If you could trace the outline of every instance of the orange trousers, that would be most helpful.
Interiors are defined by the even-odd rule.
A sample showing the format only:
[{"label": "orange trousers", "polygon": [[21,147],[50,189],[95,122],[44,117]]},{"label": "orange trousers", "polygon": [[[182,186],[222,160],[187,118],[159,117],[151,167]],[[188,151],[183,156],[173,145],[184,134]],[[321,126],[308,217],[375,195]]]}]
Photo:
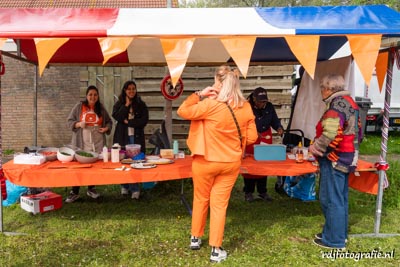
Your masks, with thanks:
[{"label": "orange trousers", "polygon": [[203,156],[194,156],[192,164],[192,170],[194,189],[191,234],[197,237],[203,237],[209,208],[210,206],[210,221],[209,244],[210,246],[221,247],[223,239],[226,217],[226,213],[232,189],[238,177],[241,163],[241,161],[235,162],[212,162],[205,160]]}]

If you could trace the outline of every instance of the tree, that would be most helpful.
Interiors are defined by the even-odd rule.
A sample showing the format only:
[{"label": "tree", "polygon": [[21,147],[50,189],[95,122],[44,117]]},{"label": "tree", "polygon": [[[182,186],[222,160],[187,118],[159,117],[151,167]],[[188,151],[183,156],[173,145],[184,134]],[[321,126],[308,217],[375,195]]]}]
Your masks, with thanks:
[{"label": "tree", "polygon": [[227,7],[272,7],[295,6],[323,6],[328,5],[332,6],[349,5],[367,5],[384,4],[398,11],[400,10],[400,0],[306,0],[262,0],[179,0],[179,7],[198,8],[204,8]]}]

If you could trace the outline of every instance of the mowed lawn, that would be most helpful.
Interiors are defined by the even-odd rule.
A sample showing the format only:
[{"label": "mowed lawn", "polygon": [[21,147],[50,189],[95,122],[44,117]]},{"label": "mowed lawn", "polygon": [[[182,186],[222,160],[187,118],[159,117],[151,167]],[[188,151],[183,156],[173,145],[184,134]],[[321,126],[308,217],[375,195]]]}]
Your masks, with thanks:
[{"label": "mowed lawn", "polygon": [[[181,200],[181,191],[183,185],[183,195],[191,206],[192,200],[192,184],[190,179],[159,182],[155,188],[145,191],[141,199],[137,201],[120,196],[119,185],[99,186],[98,191],[103,195],[100,201],[94,201],[85,196],[85,187],[81,188],[82,200],[72,204],[64,204],[60,210],[34,215],[22,210],[18,204],[3,208],[3,231],[15,233],[20,235],[0,235],[0,266],[209,266],[208,227],[205,234],[202,249],[193,252],[188,248],[189,244],[191,217],[189,212]],[[275,176],[268,179],[268,190],[275,201],[269,203],[258,201],[251,203],[245,202],[242,190],[244,180],[240,177],[235,185],[229,205],[223,246],[228,252],[228,259],[220,266],[400,266],[400,236],[374,237],[350,237],[344,253],[336,254],[331,251],[321,249],[311,243],[315,234],[321,231],[323,219],[318,201],[305,202],[277,194],[274,190]],[[373,234],[376,214],[376,196],[350,190],[349,221],[349,234]],[[399,183],[399,163],[392,160],[388,175],[391,186],[384,191],[383,206],[380,223],[379,234],[400,234]],[[54,188],[53,191],[65,197],[69,191],[65,188]],[[377,257],[386,255],[386,259]]]}]

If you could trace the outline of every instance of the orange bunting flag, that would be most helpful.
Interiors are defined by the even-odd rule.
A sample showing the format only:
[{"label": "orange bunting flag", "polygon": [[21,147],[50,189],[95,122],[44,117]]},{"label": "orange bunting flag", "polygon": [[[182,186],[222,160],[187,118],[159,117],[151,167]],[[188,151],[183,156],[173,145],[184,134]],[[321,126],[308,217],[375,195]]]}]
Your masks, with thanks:
[{"label": "orange bunting flag", "polygon": [[0,38],[0,49],[1,49],[7,40],[7,38]]},{"label": "orange bunting flag", "polygon": [[285,39],[291,50],[298,60],[300,64],[304,67],[305,71],[309,74],[312,79],[314,79],[315,71],[316,68],[320,37],[315,35],[306,36],[308,35],[300,36],[285,36]]},{"label": "orange bunting flag", "polygon": [[227,51],[234,61],[238,67],[244,78],[246,78],[250,62],[250,60],[254,47],[256,41],[256,37],[252,36],[248,36],[244,37],[236,37],[220,38],[220,39],[224,46]]},{"label": "orange bunting flag", "polygon": [[379,51],[381,43],[381,35],[347,35],[347,37],[353,57],[357,64],[363,77],[366,84],[369,88],[371,78],[374,70],[375,65]]},{"label": "orange bunting flag", "polygon": [[193,45],[195,38],[171,39],[164,38],[160,39],[160,40],[168,67],[170,74],[172,83],[174,87],[175,87],[183,71]]},{"label": "orange bunting flag", "polygon": [[39,75],[41,76],[45,68],[52,57],[62,45],[69,41],[69,38],[34,38],[34,42],[35,42],[38,59],[39,71]]},{"label": "orange bunting flag", "polygon": [[104,60],[103,61],[103,65],[107,63],[109,59],[116,55],[117,55],[127,50],[128,46],[130,45],[134,38],[132,37],[110,37],[106,38],[98,38],[98,41],[102,51]]},{"label": "orange bunting flag", "polygon": [[386,50],[386,52],[379,53],[378,56],[376,63],[376,74],[378,82],[379,91],[382,92],[383,85],[384,81],[387,71],[388,63],[388,58],[389,54]]}]

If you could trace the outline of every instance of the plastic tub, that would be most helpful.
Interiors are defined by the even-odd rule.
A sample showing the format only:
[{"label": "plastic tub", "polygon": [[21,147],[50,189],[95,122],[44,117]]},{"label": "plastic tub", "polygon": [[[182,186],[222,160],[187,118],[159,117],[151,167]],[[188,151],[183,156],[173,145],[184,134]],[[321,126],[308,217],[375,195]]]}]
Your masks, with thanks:
[{"label": "plastic tub", "polygon": [[126,156],[129,158],[135,157],[137,155],[141,152],[141,145],[135,144],[128,144],[130,145],[126,145],[125,148],[126,152]]}]

